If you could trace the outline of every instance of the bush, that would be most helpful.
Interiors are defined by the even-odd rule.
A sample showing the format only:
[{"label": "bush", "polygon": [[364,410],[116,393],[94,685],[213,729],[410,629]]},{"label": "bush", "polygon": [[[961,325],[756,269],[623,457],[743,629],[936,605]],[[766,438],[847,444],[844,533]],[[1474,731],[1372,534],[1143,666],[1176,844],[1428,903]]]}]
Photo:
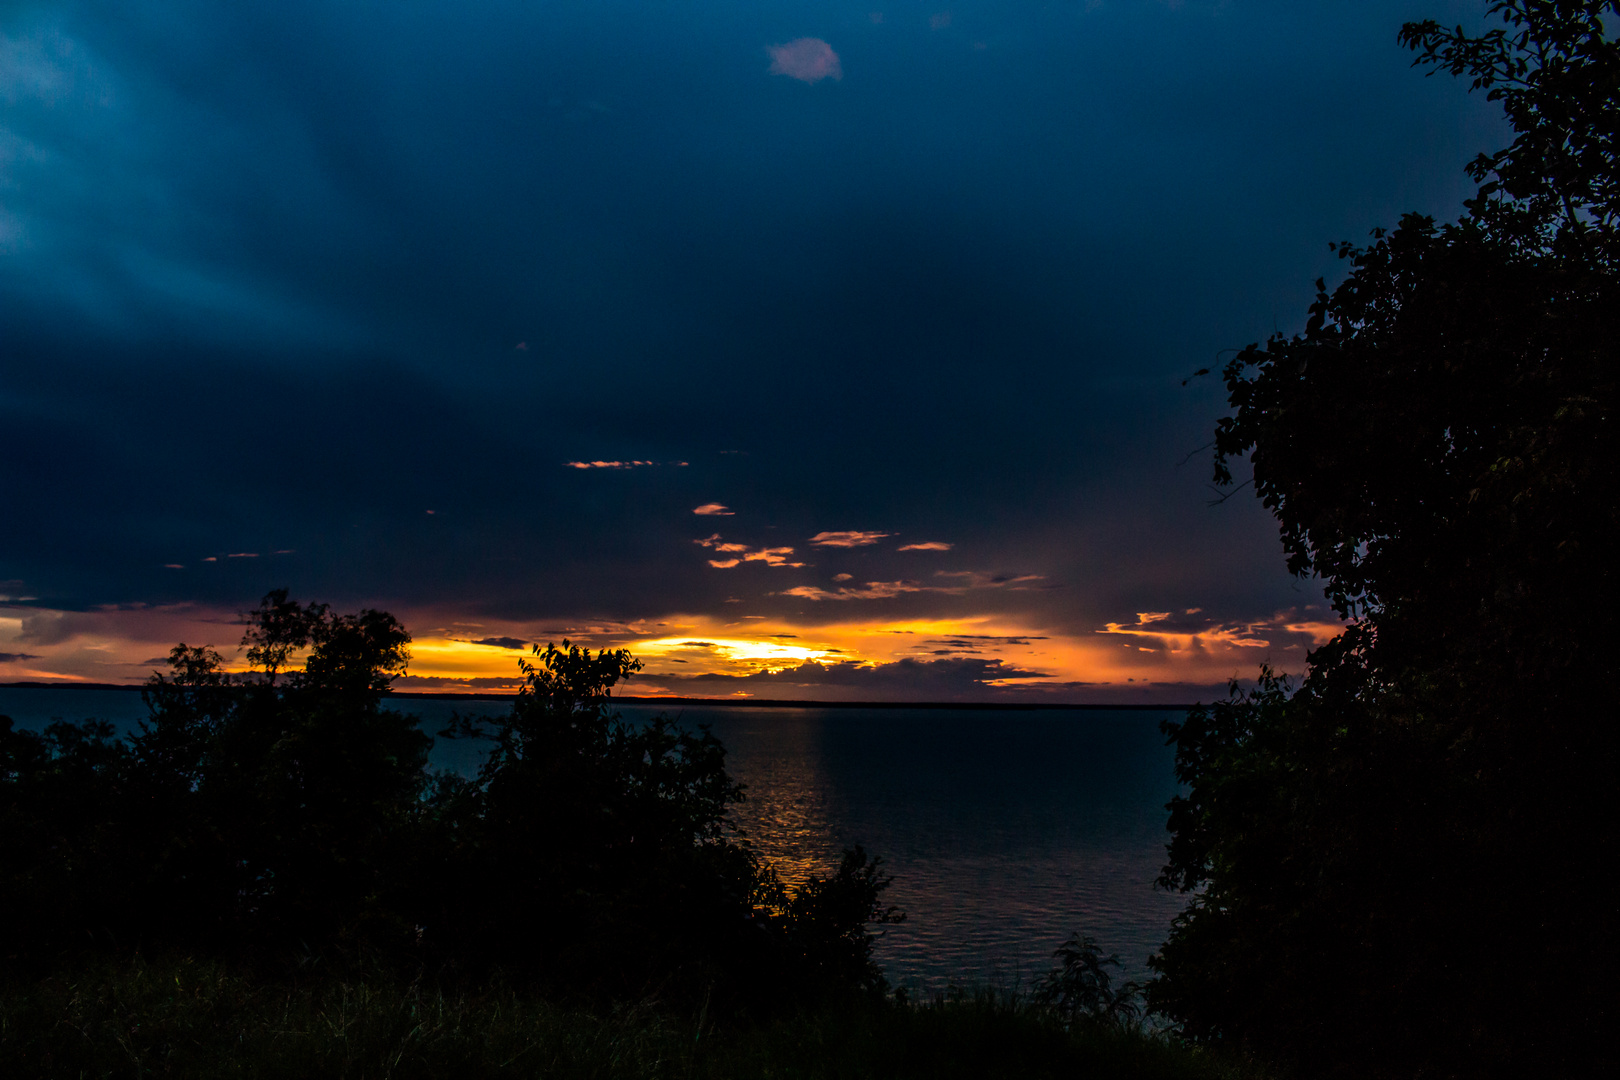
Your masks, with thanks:
[{"label": "bush", "polygon": [[248,676],[228,674],[217,651],[180,645],[143,692],[151,717],[133,738],[118,741],[105,724],[56,724],[41,734],[20,732],[0,717],[0,904],[0,944],[12,959],[46,965],[65,952],[86,948],[180,947],[222,956],[388,963],[506,976],[597,999],[713,1000],[718,1007],[776,1007],[828,994],[883,991],[869,927],[899,918],[878,901],[889,880],[863,850],[848,853],[837,873],[789,892],[740,840],[729,813],[744,793],[725,771],[724,748],[708,731],[686,732],[666,717],[628,725],[610,708],[612,687],[640,667],[627,653],[547,646],[522,664],[526,684],[506,716],[458,719],[446,736],[490,739],[493,749],[475,779],[428,773],[428,740],[412,718],[385,706],[388,683],[406,667],[409,636],[393,617],[377,610],[337,616],[325,605],[301,605],[277,590],[247,617]]}]

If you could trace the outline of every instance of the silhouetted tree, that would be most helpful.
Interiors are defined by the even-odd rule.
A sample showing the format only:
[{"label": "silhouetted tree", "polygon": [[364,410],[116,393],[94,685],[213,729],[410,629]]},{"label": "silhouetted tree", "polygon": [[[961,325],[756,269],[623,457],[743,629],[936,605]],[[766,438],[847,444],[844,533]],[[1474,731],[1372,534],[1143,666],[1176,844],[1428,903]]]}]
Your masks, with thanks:
[{"label": "silhouetted tree", "polygon": [[498,970],[572,993],[709,995],[732,1006],[883,987],[869,927],[898,917],[878,901],[889,880],[861,849],[848,853],[838,871],[789,893],[741,841],[728,815],[743,793],[724,768],[724,748],[708,731],[685,731],[666,716],[629,724],[610,708],[612,687],[641,666],[626,653],[547,646],[521,665],[526,684],[506,715],[460,719],[446,735],[488,738],[493,748],[475,779],[427,772],[429,740],[412,718],[385,706],[389,685],[407,667],[409,635],[390,614],[371,610],[340,616],[321,604],[302,605],[277,589],[245,618],[249,673],[231,674],[216,651],[179,644],[143,690],[150,718],[126,741],[104,724],[56,724],[38,734],[0,725],[0,955],[43,961],[75,947],[170,945],[277,956],[307,952],[427,961],[465,972]]},{"label": "silhouetted tree", "polygon": [[1504,105],[1517,136],[1512,146],[1469,167],[1481,186],[1465,220],[1445,227],[1413,214],[1365,247],[1339,246],[1351,273],[1332,291],[1320,282],[1304,334],[1247,347],[1224,370],[1234,414],[1217,428],[1217,481],[1230,485],[1233,460],[1250,459],[1257,493],[1278,518],[1291,570],[1320,578],[1348,629],[1314,654],[1298,694],[1267,672],[1256,689],[1167,726],[1188,793],[1171,803],[1172,847],[1162,883],[1195,895],[1158,958],[1151,1002],[1200,1037],[1237,1043],[1306,1069],[1341,1062],[1393,1074],[1474,1075],[1567,1069],[1603,1050],[1597,1038],[1613,1015],[1607,975],[1614,960],[1612,905],[1590,882],[1613,858],[1614,729],[1607,698],[1614,683],[1616,536],[1614,405],[1620,298],[1616,142],[1620,129],[1620,50],[1602,22],[1620,14],[1615,2],[1493,4],[1506,25],[1476,38],[1429,23],[1407,24],[1400,36],[1424,64],[1467,75]]},{"label": "silhouetted tree", "polygon": [[[155,674],[143,691],[150,717],[128,741],[114,739],[107,724],[55,724],[40,735],[7,730],[0,742],[0,804],[8,822],[2,891],[8,911],[28,911],[27,917],[3,920],[17,950],[42,953],[71,944],[197,943],[223,947],[300,943],[313,948],[364,932],[370,919],[398,925],[399,868],[420,810],[429,740],[411,718],[381,706],[389,684],[405,667],[409,637],[393,617],[373,610],[338,617],[324,605],[300,606],[279,589],[246,617],[251,675],[231,676],[217,651],[180,645],[171,652],[169,674]],[[303,670],[285,671],[292,654],[308,647]]]},{"label": "silhouetted tree", "polygon": [[791,896],[738,838],[729,811],[744,795],[724,768],[724,749],[708,730],[686,731],[662,714],[642,723],[627,723],[611,707],[612,687],[641,668],[626,650],[592,652],[566,642],[534,648],[535,659],[521,663],[526,682],[508,715],[492,718],[462,718],[446,735],[491,739],[493,747],[475,783],[444,788],[441,825],[454,834],[458,869],[430,931],[456,954],[549,975],[573,988],[609,992],[721,992],[740,1004],[744,985],[771,983],[778,998],[883,985],[872,958],[870,925],[897,917],[877,901],[888,880],[862,850],[847,854],[837,874],[812,879]]}]

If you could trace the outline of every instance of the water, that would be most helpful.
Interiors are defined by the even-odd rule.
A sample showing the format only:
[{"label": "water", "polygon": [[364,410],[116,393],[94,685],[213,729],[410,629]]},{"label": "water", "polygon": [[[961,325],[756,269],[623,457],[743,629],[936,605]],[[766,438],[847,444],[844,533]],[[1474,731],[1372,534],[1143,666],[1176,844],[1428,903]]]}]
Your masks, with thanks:
[{"label": "water", "polygon": [[[885,897],[907,913],[907,922],[887,928],[876,953],[892,980],[926,990],[974,982],[1024,984],[1050,967],[1052,950],[1073,930],[1085,931],[1122,957],[1126,975],[1143,976],[1146,958],[1162,942],[1182,900],[1151,885],[1164,860],[1164,805],[1176,791],[1171,758],[1157,725],[1174,712],[1079,710],[1046,711],[689,707],[672,710],[688,725],[709,724],[728,749],[728,768],[749,790],[738,816],[751,842],[792,882],[833,867],[842,848],[859,843],[882,858],[895,883]],[[40,727],[52,718],[103,718],[124,731],[146,715],[138,694],[126,691],[0,688],[0,711],[25,727]],[[499,712],[501,702],[401,699],[398,706],[421,717],[425,731],[442,728],[453,710]],[[477,766],[476,744],[439,742],[434,764],[467,772]],[[652,716],[653,707],[625,706],[626,718]]]}]

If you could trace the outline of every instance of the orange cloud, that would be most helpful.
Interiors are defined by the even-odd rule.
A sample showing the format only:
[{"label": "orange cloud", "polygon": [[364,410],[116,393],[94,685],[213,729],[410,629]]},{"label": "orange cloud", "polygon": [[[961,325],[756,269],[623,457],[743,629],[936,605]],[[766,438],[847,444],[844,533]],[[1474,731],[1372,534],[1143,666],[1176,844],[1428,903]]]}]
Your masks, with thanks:
[{"label": "orange cloud", "polygon": [[693,509],[692,513],[701,516],[733,516],[734,511],[721,504],[715,503],[707,503]]},{"label": "orange cloud", "polygon": [[[1290,636],[1304,637],[1313,648],[1336,636],[1343,629],[1340,624],[1316,620],[1290,621],[1286,613],[1251,622],[1227,623],[1205,620],[1194,622],[1174,621],[1170,612],[1138,612],[1134,624],[1110,622],[1097,634],[1117,635],[1138,639],[1137,648],[1149,651],[1215,654],[1237,649],[1251,650],[1273,648],[1275,638]],[[1281,644],[1282,649],[1297,649],[1303,642]],[[1194,607],[1184,613],[1189,618],[1203,609]]]},{"label": "orange cloud", "polygon": [[771,59],[770,73],[783,75],[812,84],[827,78],[841,80],[843,74],[839,57],[827,42],[818,38],[800,38],[784,44],[766,47]]},{"label": "orange cloud", "polygon": [[784,591],[778,595],[798,597],[814,601],[840,601],[890,598],[901,594],[940,590],[905,581],[890,582],[870,582],[861,588],[844,587],[834,592],[811,586],[801,586]]},{"label": "orange cloud", "polygon": [[808,542],[815,546],[845,548],[852,548],[872,545],[893,534],[874,531],[823,531],[810,538]]},{"label": "orange cloud", "polygon": [[954,545],[946,542],[932,541],[902,545],[897,550],[902,552],[907,551],[950,551]]},{"label": "orange cloud", "polygon": [[740,557],[721,560],[708,560],[711,566],[722,569],[734,568],[741,562],[762,562],[771,567],[803,567],[805,563],[788,561],[795,549],[791,547],[778,547],[751,549],[749,545],[733,542],[723,542],[719,533],[706,538],[694,540],[695,544],[723,553],[734,553]]}]

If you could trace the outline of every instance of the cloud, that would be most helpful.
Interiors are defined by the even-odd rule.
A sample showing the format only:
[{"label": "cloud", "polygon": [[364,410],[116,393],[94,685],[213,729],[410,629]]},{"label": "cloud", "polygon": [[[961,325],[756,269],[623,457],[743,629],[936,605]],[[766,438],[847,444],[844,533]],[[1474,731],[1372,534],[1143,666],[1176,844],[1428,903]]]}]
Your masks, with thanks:
[{"label": "cloud", "polygon": [[790,667],[737,674],[714,672],[692,674],[662,673],[642,676],[643,684],[661,686],[666,692],[703,697],[745,697],[838,701],[948,702],[1001,701],[1053,702],[1056,694],[1078,697],[1094,684],[1069,681],[1055,682],[1051,672],[1018,666],[999,659],[953,657],[937,659],[906,658],[878,663],[838,660],[809,660]]},{"label": "cloud", "polygon": [[583,470],[590,469],[598,469],[621,470],[643,467],[666,465],[673,467],[684,467],[689,464],[684,461],[662,462],[646,460],[614,460],[608,461],[595,460],[591,461],[569,461],[564,463],[565,467]]},{"label": "cloud", "polygon": [[32,99],[53,107],[72,101],[94,106],[106,106],[112,103],[111,87],[98,73],[98,69],[82,42],[66,36],[55,29],[23,36],[0,35],[0,99],[13,106],[20,100]]},{"label": "cloud", "polygon": [[823,547],[852,548],[872,545],[893,534],[874,531],[823,531],[810,538],[808,543]]},{"label": "cloud", "polygon": [[693,509],[692,513],[701,516],[734,516],[734,511],[724,505],[716,503],[707,503]]},{"label": "cloud", "polygon": [[396,690],[405,689],[463,691],[490,690],[515,690],[522,685],[521,677],[477,676],[470,677],[418,676],[408,674],[396,679],[392,685]]},{"label": "cloud", "polygon": [[784,44],[766,47],[771,59],[770,73],[783,75],[813,84],[825,78],[841,80],[843,74],[839,57],[827,42],[818,38],[800,38]]},{"label": "cloud", "polygon": [[896,550],[901,551],[950,551],[954,545],[946,542],[931,541],[902,545]]},{"label": "cloud", "polygon": [[529,643],[522,639],[503,636],[501,637],[489,637],[472,641],[471,644],[496,647],[506,649],[525,649]]},{"label": "cloud", "polygon": [[963,584],[957,591],[964,589],[984,589],[988,588],[1007,589],[1014,591],[1026,591],[1032,587],[1027,583],[1044,580],[1044,575],[1034,574],[1015,575],[1004,573],[991,574],[978,571],[937,571],[935,576],[944,578],[961,580]]},{"label": "cloud", "polygon": [[22,653],[0,652],[0,663],[8,663],[29,661],[41,659],[41,655]]},{"label": "cloud", "polygon": [[[1208,618],[1193,618],[1202,608],[1185,610],[1182,618],[1174,618],[1170,612],[1138,612],[1135,623],[1108,622],[1099,634],[1119,635],[1137,639],[1144,651],[1218,651],[1226,649],[1270,649],[1276,637],[1289,635],[1307,639],[1312,648],[1334,638],[1343,628],[1341,624],[1314,618],[1296,619],[1292,611],[1275,614],[1265,619],[1225,622]],[[1281,647],[1295,648],[1298,642]]]},{"label": "cloud", "polygon": [[803,567],[805,563],[789,561],[795,550],[791,547],[752,548],[748,545],[734,542],[723,542],[718,532],[706,538],[694,540],[695,544],[723,553],[734,554],[738,557],[708,561],[711,566],[721,569],[729,569],[745,561],[762,562],[771,567]]},{"label": "cloud", "polygon": [[1029,646],[1032,642],[1051,640],[1045,635],[1004,635],[959,634],[941,638],[924,640],[920,645],[934,655],[947,655],[959,653],[977,654],[985,650],[1015,646]]},{"label": "cloud", "polygon": [[784,591],[778,595],[797,597],[819,602],[876,599],[885,599],[909,593],[928,592],[958,591],[925,586],[909,581],[869,582],[863,587],[857,588],[844,587],[834,592],[811,586],[800,586]]},{"label": "cloud", "polygon": [[696,544],[722,552],[743,552],[749,550],[748,545],[732,542],[722,542],[720,534],[716,533],[709,537],[692,541]]}]

